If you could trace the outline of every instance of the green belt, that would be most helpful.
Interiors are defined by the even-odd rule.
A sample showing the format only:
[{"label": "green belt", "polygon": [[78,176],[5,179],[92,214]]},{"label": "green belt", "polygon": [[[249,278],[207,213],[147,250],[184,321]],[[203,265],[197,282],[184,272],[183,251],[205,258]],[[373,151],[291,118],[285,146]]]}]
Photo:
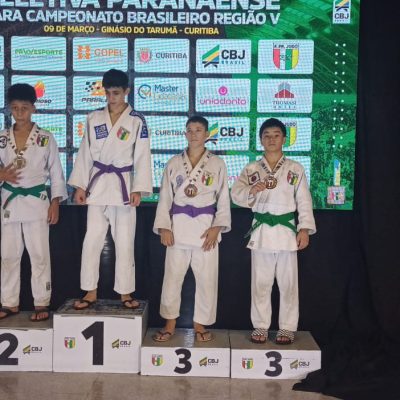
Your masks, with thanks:
[{"label": "green belt", "polygon": [[11,186],[11,185],[6,182],[4,182],[2,187],[7,190],[11,192],[11,195],[8,197],[3,205],[3,209],[5,209],[10,202],[11,201],[16,197],[19,196],[26,196],[30,195],[41,199],[44,199],[42,192],[47,190],[45,184],[43,184],[28,188],[16,187]]},{"label": "green belt", "polygon": [[293,223],[289,222],[294,219],[294,213],[292,212],[280,215],[275,215],[268,213],[263,214],[259,213],[254,213],[254,217],[256,221],[254,224],[244,237],[250,236],[252,232],[258,228],[261,224],[266,224],[272,227],[278,225],[282,225],[287,227],[293,231],[293,232],[297,233],[296,227]]}]

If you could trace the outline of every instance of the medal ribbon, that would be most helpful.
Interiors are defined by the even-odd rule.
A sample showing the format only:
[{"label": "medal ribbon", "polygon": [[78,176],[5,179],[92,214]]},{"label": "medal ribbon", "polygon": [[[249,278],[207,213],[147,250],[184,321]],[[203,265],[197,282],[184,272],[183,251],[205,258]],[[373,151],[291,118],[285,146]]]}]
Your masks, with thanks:
[{"label": "medal ribbon", "polygon": [[267,179],[272,178],[274,178],[274,176],[284,163],[286,159],[285,156],[283,156],[276,165],[274,169],[271,171],[266,164],[263,159],[265,158],[263,157],[260,162],[263,169],[267,174]]},{"label": "medal ribbon", "polygon": [[22,149],[18,151],[14,136],[15,135],[11,135],[10,129],[7,129],[7,135],[12,149],[16,155],[16,158],[23,158],[23,155],[30,145],[34,146],[35,144],[36,138],[39,132],[39,128],[35,123],[32,129],[36,129],[33,135],[29,135],[26,143]]},{"label": "medal ribbon", "polygon": [[[185,156],[185,152],[186,151],[182,152],[182,159],[184,166],[187,178],[189,179],[189,185],[194,184],[199,177],[200,175],[203,171],[207,163],[212,156],[213,154],[207,150],[206,151],[207,153],[205,157],[204,154],[201,160],[200,165],[197,170],[197,166],[194,167],[190,173],[189,170],[189,166],[187,160]],[[192,176],[194,172],[196,172],[194,176],[193,178]]]}]

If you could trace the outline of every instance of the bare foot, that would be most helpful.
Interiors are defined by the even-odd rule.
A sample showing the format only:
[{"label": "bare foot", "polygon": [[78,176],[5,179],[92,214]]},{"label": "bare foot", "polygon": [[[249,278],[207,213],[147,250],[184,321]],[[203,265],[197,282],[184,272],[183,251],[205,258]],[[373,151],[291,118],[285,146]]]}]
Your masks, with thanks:
[{"label": "bare foot", "polygon": [[35,306],[35,312],[31,315],[30,320],[36,322],[44,321],[50,318],[48,317],[50,316],[48,307],[44,306]]},{"label": "bare foot", "polygon": [[0,319],[3,319],[8,317],[9,316],[17,314],[19,312],[19,308],[17,307],[2,307],[2,309],[0,311]]}]

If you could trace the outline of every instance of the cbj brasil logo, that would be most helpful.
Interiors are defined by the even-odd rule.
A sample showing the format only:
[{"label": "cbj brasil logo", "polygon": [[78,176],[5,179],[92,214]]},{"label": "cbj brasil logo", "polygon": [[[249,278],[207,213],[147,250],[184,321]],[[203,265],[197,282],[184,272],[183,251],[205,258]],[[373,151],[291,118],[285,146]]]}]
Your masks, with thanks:
[{"label": "cbj brasil logo", "polygon": [[246,57],[246,52],[244,49],[240,50],[232,49],[221,49],[221,45],[219,44],[202,55],[202,63],[205,69],[206,68],[211,65],[216,68],[220,65],[244,65],[244,60]]},{"label": "cbj brasil logo", "polygon": [[244,136],[245,132],[245,127],[240,125],[232,126],[234,125],[222,126],[220,128],[220,123],[216,122],[209,127],[209,137],[206,141],[206,143],[211,142],[216,145],[219,139],[226,138],[240,138]]}]

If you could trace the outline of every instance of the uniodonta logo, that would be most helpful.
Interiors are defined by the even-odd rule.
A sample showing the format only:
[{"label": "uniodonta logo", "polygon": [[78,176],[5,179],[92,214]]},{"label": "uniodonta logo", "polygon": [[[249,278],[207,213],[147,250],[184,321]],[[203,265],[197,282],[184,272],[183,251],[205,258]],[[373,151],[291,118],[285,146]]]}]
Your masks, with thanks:
[{"label": "uniodonta logo", "polygon": [[333,9],[332,20],[333,24],[350,24],[351,22],[351,0],[334,0],[333,3]]}]

